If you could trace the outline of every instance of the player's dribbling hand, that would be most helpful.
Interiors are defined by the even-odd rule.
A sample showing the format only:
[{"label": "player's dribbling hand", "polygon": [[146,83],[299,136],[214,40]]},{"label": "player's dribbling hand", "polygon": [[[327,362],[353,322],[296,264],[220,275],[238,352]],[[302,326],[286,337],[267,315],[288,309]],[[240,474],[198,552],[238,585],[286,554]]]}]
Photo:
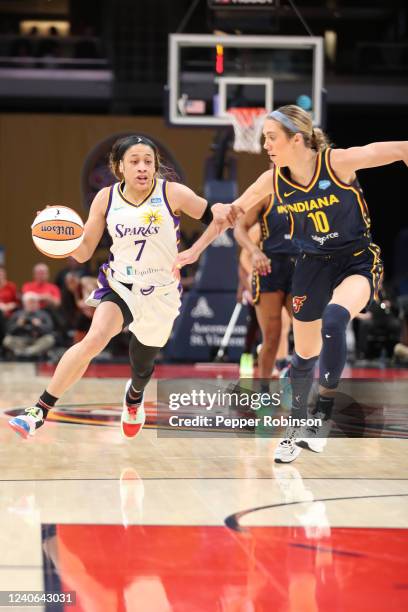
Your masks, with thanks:
[{"label": "player's dribbling hand", "polygon": [[212,213],[214,222],[216,226],[218,234],[220,234],[227,229],[234,227],[236,222],[238,218],[244,214],[242,210],[238,206],[231,204],[222,204],[214,204],[211,208]]},{"label": "player's dribbling hand", "polygon": [[253,269],[261,275],[263,276],[269,274],[271,271],[271,262],[269,258],[257,247],[252,253],[251,260]]}]

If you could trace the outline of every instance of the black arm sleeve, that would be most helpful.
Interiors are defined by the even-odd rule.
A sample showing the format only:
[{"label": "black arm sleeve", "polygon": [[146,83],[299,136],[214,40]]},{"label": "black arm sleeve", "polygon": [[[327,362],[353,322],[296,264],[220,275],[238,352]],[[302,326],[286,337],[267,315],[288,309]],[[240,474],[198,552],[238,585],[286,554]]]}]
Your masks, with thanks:
[{"label": "black arm sleeve", "polygon": [[208,226],[213,220],[213,216],[211,210],[211,206],[208,202],[207,205],[202,216],[199,220],[204,224]]}]

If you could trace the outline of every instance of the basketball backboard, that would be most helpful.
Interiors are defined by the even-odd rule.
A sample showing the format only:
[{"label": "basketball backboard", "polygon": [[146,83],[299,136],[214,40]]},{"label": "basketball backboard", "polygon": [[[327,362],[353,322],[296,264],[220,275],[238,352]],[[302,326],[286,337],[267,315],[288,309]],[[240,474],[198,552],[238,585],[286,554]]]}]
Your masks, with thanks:
[{"label": "basketball backboard", "polygon": [[262,107],[269,111],[284,104],[297,103],[311,112],[314,124],[320,125],[322,117],[323,66],[324,62],[323,39],[318,37],[171,34],[169,38],[168,91],[168,121],[175,126],[190,126],[223,127],[231,124],[226,110],[231,106]]}]

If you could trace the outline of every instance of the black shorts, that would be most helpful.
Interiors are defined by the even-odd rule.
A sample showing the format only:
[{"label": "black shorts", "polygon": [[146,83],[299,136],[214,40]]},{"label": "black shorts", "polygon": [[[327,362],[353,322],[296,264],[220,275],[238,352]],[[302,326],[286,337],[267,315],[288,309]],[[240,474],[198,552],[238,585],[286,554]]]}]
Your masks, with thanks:
[{"label": "black shorts", "polygon": [[115,292],[112,290],[107,293],[101,298],[101,303],[106,302],[112,302],[119,306],[123,316],[124,321],[122,329],[128,326],[133,320],[133,316],[129,308],[124,300]]},{"label": "black shorts", "polygon": [[293,255],[277,254],[266,254],[271,261],[271,273],[263,276],[257,272],[253,272],[252,277],[252,292],[253,302],[255,305],[259,303],[260,295],[264,293],[282,291],[287,295],[291,293],[293,273],[294,273],[296,259]]},{"label": "black shorts", "polygon": [[378,293],[383,271],[383,266],[380,256],[380,250],[377,245],[371,244],[369,246],[354,253],[344,255],[322,256],[303,254],[298,257],[293,278],[293,290],[292,295],[293,315],[296,320],[308,322],[322,318],[324,309],[331,300],[334,289],[346,278],[352,275],[360,275],[366,277],[369,281],[371,289],[370,302],[378,297]]}]

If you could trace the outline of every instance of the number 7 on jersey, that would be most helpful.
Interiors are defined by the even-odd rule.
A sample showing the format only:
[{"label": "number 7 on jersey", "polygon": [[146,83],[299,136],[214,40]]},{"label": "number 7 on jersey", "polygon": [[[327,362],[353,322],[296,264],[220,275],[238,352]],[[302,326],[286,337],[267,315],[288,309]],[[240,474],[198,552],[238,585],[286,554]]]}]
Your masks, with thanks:
[{"label": "number 7 on jersey", "polygon": [[142,255],[146,242],[146,240],[138,240],[134,242],[135,246],[140,245],[140,248],[137,256],[135,260],[135,261],[139,261]]}]

